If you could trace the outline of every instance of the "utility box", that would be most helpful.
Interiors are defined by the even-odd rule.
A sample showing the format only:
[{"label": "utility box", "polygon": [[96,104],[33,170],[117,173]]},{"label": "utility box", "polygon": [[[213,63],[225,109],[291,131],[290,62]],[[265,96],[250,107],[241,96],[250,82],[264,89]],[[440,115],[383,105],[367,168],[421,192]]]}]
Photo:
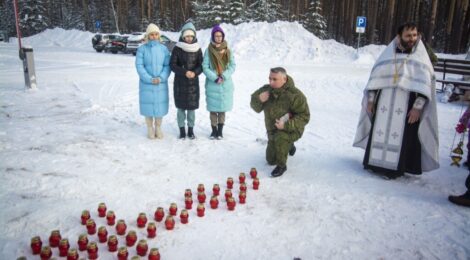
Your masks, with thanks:
[{"label": "utility box", "polygon": [[28,88],[32,89],[36,89],[37,88],[37,84],[36,77],[34,60],[33,49],[32,47],[22,47],[20,51],[20,57],[23,61],[24,74],[25,80],[25,86]]}]

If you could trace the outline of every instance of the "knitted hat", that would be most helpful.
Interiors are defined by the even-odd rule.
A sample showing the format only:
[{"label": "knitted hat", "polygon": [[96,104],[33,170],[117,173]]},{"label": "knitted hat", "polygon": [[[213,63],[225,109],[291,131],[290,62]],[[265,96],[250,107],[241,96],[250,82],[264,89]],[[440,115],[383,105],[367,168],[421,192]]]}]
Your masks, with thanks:
[{"label": "knitted hat", "polygon": [[212,42],[215,42],[214,37],[215,33],[217,32],[221,32],[222,33],[223,41],[225,37],[225,36],[224,32],[220,26],[218,25],[216,25],[212,28],[211,37]]},{"label": "knitted hat", "polygon": [[149,35],[151,33],[156,33],[160,34],[160,30],[158,26],[152,23],[150,24],[149,24],[146,30],[146,35]]},{"label": "knitted hat", "polygon": [[195,37],[195,34],[193,30],[189,29],[185,30],[182,34],[182,38],[189,36],[191,36]]}]

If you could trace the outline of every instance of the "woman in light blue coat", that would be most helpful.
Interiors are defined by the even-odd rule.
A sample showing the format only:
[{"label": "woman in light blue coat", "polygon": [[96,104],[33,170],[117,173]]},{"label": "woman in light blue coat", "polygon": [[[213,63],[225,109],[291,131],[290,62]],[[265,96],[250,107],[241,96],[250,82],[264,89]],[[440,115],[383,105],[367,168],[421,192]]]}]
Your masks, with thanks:
[{"label": "woman in light blue coat", "polygon": [[218,25],[213,27],[211,34],[211,42],[205,52],[202,67],[206,78],[205,89],[207,109],[210,113],[210,117],[212,130],[210,137],[212,139],[223,139],[223,129],[225,121],[225,112],[230,111],[233,106],[233,94],[234,88],[231,75],[234,71],[236,66],[232,52],[227,46],[227,43],[224,38],[225,36],[222,28]]},{"label": "woman in light blue coat", "polygon": [[170,54],[168,50],[164,45],[160,43],[160,32],[158,27],[154,24],[149,24],[146,31],[146,36],[147,42],[139,47],[137,51],[135,64],[140,79],[139,84],[139,100],[140,114],[144,116],[146,121],[148,133],[148,138],[152,139],[156,138],[160,139],[164,137],[161,128],[162,118],[168,113],[169,103],[168,85],[167,81],[170,74],[170,69],[169,64],[170,58]]}]

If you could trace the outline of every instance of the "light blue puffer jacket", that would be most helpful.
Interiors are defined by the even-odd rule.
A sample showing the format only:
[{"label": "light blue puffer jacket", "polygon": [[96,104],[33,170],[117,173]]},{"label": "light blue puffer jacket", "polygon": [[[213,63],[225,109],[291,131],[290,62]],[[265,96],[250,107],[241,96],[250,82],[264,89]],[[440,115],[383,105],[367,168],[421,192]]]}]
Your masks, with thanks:
[{"label": "light blue puffer jacket", "polygon": [[[170,69],[169,64],[170,58],[170,54],[167,48],[158,41],[149,41],[149,42],[140,46],[137,51],[135,65],[140,79],[139,84],[139,100],[140,114],[147,117],[164,117],[168,112],[169,105],[168,82],[168,78],[170,74]],[[152,78],[160,78],[160,83],[157,85],[152,84]]]},{"label": "light blue puffer jacket", "polygon": [[214,83],[218,76],[214,67],[213,69],[210,61],[209,52],[207,48],[204,55],[202,67],[203,67],[203,71],[206,77],[205,88],[207,110],[211,112],[225,112],[230,111],[233,107],[233,97],[234,87],[232,79],[232,75],[235,70],[236,66],[232,52],[230,52],[230,60],[228,65],[222,75],[224,82],[221,84]]}]

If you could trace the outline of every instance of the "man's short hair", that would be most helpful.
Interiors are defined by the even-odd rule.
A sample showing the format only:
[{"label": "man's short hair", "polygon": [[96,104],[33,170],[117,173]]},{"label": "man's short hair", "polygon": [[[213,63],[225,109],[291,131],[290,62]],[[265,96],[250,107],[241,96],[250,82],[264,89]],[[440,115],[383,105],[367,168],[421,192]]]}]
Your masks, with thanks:
[{"label": "man's short hair", "polygon": [[272,73],[279,73],[283,75],[285,77],[287,77],[287,73],[285,69],[282,67],[274,67],[276,68],[271,68],[270,71]]},{"label": "man's short hair", "polygon": [[420,32],[418,28],[416,23],[414,22],[407,22],[399,26],[397,31],[398,35],[402,35],[403,31],[408,30],[412,29],[411,30],[415,29],[419,32],[418,33]]}]

